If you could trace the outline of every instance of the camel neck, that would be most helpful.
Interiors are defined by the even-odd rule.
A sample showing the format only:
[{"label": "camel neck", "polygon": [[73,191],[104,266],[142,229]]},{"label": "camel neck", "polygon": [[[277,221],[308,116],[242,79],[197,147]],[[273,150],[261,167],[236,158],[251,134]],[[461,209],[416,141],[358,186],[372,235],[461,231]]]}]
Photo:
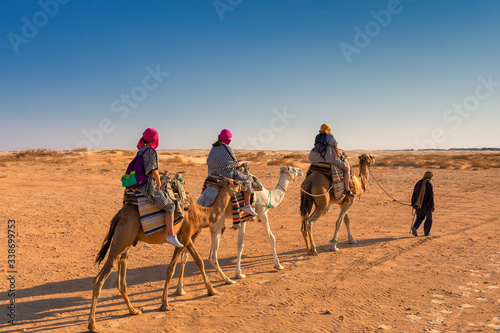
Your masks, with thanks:
[{"label": "camel neck", "polygon": [[365,161],[364,163],[360,163],[360,174],[359,176],[361,181],[363,192],[365,192],[369,177],[369,167],[367,163]]},{"label": "camel neck", "polygon": [[272,203],[274,207],[276,207],[281,203],[283,199],[286,194],[286,189],[288,185],[290,180],[290,176],[289,175],[284,173],[280,173],[280,177],[277,185],[275,189],[271,192],[272,196],[271,203]]}]

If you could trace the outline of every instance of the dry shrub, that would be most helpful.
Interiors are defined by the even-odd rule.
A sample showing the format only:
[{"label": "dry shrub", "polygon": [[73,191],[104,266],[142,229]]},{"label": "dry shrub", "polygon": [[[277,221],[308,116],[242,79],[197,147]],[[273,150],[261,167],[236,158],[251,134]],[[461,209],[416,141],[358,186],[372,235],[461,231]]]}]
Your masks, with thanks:
[{"label": "dry shrub", "polygon": [[175,155],[174,157],[166,159],[165,162],[168,164],[175,164],[180,165],[193,164],[192,160],[188,159],[185,160],[182,156],[178,155]]},{"label": "dry shrub", "polygon": [[419,155],[411,154],[400,154],[378,157],[376,164],[377,166],[390,167],[407,167],[430,168],[453,169],[467,169],[478,170],[492,168],[500,168],[500,154],[495,153],[493,154],[423,154]]},{"label": "dry shrub", "polygon": [[33,159],[38,157],[57,156],[61,154],[57,151],[51,150],[49,149],[40,148],[36,149],[32,149],[19,151],[13,155],[14,158],[19,159],[26,159],[24,160]]}]

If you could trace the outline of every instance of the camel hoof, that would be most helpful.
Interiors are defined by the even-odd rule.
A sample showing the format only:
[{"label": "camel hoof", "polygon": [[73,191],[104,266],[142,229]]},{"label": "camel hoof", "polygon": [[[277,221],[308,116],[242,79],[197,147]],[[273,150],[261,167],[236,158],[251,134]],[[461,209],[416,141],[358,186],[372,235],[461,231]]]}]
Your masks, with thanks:
[{"label": "camel hoof", "polygon": [[173,306],[167,305],[161,305],[160,308],[161,311],[172,311],[174,309]]},{"label": "camel hoof", "polygon": [[225,284],[232,285],[232,284],[236,284],[236,281],[232,280],[228,278],[229,279],[225,280]]},{"label": "camel hoof", "polygon": [[309,249],[308,254],[314,256],[318,256],[318,251],[317,253],[316,249],[312,250],[310,250]]},{"label": "camel hoof", "polygon": [[88,328],[89,331],[94,333],[98,333],[99,331],[96,325],[94,324],[96,323],[89,323],[87,328]]},{"label": "camel hoof", "polygon": [[246,278],[246,275],[241,273],[237,274],[235,276],[236,279],[242,279]]},{"label": "camel hoof", "polygon": [[133,309],[133,311],[130,311],[130,314],[133,315],[141,315],[143,312],[144,308],[142,307],[138,309]]},{"label": "camel hoof", "polygon": [[217,293],[213,288],[212,290],[208,290],[207,294],[209,295],[207,296],[213,296]]},{"label": "camel hoof", "polygon": [[273,267],[277,270],[283,270],[284,268],[285,267],[280,264],[278,264]]},{"label": "camel hoof", "polygon": [[188,294],[183,290],[185,289],[177,289],[176,294],[180,296]]},{"label": "camel hoof", "polygon": [[355,241],[354,239],[348,242],[351,244],[357,244],[358,243],[356,239]]},{"label": "camel hoof", "polygon": [[334,251],[336,252],[340,250],[336,247],[336,246],[335,244],[332,244],[329,248],[330,251]]}]

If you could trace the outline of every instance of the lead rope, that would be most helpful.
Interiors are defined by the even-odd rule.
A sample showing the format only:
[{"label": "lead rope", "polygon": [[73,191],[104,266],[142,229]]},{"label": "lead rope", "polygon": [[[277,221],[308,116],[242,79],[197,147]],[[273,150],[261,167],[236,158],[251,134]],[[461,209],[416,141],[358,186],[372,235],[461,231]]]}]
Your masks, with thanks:
[{"label": "lead rope", "polygon": [[297,183],[295,179],[293,179],[293,181],[302,192],[310,196],[314,197],[318,197],[323,196],[329,193],[330,191],[333,187],[333,183],[332,181],[332,186],[325,192],[323,194],[319,194],[317,195],[309,193],[301,188],[299,184]]},{"label": "lead rope", "polygon": [[411,204],[407,204],[395,199],[394,197],[393,197],[384,189],[373,175],[370,168],[369,167],[369,172],[372,177],[380,188],[394,201],[403,205],[412,207],[411,216],[412,214],[412,219],[410,225],[410,229],[409,233],[411,234],[412,232],[411,230],[414,224],[415,220],[415,210]]}]

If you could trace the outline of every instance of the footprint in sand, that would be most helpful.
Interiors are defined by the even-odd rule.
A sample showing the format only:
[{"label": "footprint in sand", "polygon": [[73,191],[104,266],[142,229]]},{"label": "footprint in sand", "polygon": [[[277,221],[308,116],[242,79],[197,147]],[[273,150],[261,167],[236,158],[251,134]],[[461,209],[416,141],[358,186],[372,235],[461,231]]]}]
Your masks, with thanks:
[{"label": "footprint in sand", "polygon": [[467,304],[463,304],[458,307],[460,309],[474,308],[476,306],[469,304],[465,303]]}]

